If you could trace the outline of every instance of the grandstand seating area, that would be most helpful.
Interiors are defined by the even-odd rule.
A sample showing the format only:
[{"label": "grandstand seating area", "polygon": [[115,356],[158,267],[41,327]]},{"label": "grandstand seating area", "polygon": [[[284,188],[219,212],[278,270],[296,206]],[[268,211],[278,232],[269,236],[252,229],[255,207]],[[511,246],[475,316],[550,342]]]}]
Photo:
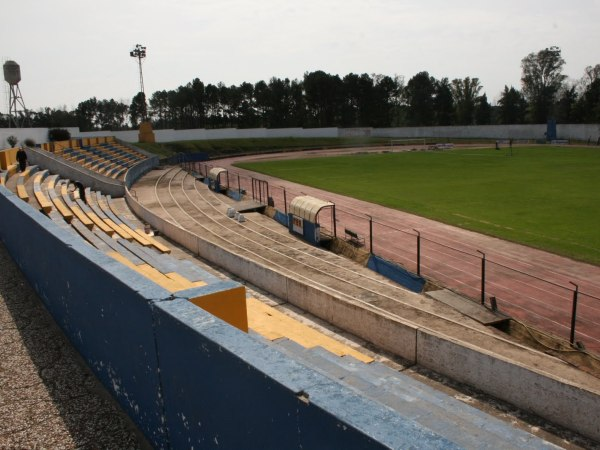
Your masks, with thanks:
[{"label": "grandstand seating area", "polygon": [[[172,293],[198,288],[217,283],[218,279],[187,260],[179,260],[170,256],[170,248],[146,232],[141,225],[134,224],[120,213],[111,196],[86,188],[84,199],[72,182],[46,170],[39,170],[39,166],[30,166],[22,173],[16,173],[16,166],[11,166],[10,170],[2,171],[2,183],[34,208],[42,212],[61,227],[69,230],[92,246]],[[327,348],[339,356],[350,355],[364,362],[372,362],[371,358],[348,347],[254,299],[247,299],[244,288],[240,293],[229,286],[215,298],[213,291],[211,297],[199,289],[190,301],[244,331],[250,330],[268,340],[276,342],[280,339],[289,339],[306,348],[318,346]],[[63,157],[70,158],[77,150],[70,148],[58,151]],[[95,147],[113,145],[106,143],[94,143]],[[47,148],[52,148],[51,144],[43,144]]]},{"label": "grandstand seating area", "polygon": [[75,139],[46,143],[42,144],[41,148],[65,160],[79,165],[86,169],[109,178],[117,180],[122,180],[127,169],[138,162],[146,158],[144,154],[117,142],[114,137],[104,137]]},{"label": "grandstand seating area", "polygon": [[[171,248],[147,230],[134,218],[126,214],[111,196],[87,187],[82,194],[72,181],[37,166],[29,166],[25,172],[17,174],[16,165],[12,164],[0,173],[0,183],[77,239],[81,239],[93,248],[141,275],[172,294],[184,298],[291,358],[373,401],[392,409],[412,424],[441,437],[441,443],[452,443],[466,447],[505,448],[508,443],[514,448],[547,448],[545,443],[433,388],[374,360],[371,356],[357,350],[254,298],[248,297],[244,286],[229,280],[222,280],[189,260],[176,258]],[[43,144],[43,149],[100,174],[121,180],[128,167],[146,157],[130,149],[126,150],[108,137]]]}]

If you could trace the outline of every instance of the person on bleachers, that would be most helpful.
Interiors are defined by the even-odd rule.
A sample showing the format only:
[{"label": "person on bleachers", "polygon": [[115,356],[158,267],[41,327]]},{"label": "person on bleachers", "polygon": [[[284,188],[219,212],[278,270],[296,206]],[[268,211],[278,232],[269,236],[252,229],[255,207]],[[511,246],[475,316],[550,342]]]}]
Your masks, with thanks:
[{"label": "person on bleachers", "polygon": [[83,202],[87,204],[85,193],[85,188],[83,184],[79,181],[75,181],[74,184],[75,188],[77,189],[79,193],[79,197]]},{"label": "person on bleachers", "polygon": [[16,158],[19,164],[19,170],[20,172],[24,172],[26,168],[27,164],[27,155],[23,147],[20,147],[16,154]]}]

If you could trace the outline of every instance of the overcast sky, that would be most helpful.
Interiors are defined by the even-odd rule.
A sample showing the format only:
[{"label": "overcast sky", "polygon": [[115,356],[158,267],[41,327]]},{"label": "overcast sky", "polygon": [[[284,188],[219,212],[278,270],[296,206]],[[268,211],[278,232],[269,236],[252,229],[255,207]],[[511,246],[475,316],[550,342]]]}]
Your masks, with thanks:
[{"label": "overcast sky", "polygon": [[[253,0],[143,0],[6,0],[0,32],[0,58],[14,60],[20,64],[22,77],[20,87],[26,108],[36,110],[44,106],[75,108],[78,103],[92,97],[130,102],[139,89],[137,64],[128,54],[138,43],[147,46],[147,57],[142,65],[147,96],[158,90],[173,90],[197,77],[206,84],[222,82],[228,85],[267,80],[272,77],[300,79],[306,71],[322,70],[331,74],[365,73],[404,76],[406,82],[419,71],[427,71],[436,78],[478,77],[492,104],[506,85],[520,88],[521,60],[528,54],[554,45],[559,47],[566,62],[564,74],[574,79],[582,78],[586,66],[600,64],[600,0],[545,1],[517,0],[488,1],[448,0]],[[7,112],[6,99],[2,98],[2,112]]]}]

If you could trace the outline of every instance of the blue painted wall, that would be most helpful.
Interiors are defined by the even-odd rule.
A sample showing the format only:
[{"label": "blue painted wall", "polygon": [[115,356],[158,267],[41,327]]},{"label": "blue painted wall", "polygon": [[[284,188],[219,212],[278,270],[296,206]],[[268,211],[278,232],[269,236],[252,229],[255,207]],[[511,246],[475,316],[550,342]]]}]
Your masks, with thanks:
[{"label": "blue painted wall", "polygon": [[164,447],[168,439],[161,419],[163,415],[158,370],[149,299],[169,298],[169,293],[86,244],[69,230],[62,229],[0,185],[0,237],[16,262],[43,301],[45,306],[99,379],[154,445]]},{"label": "blue painted wall", "polygon": [[284,213],[278,210],[276,210],[275,215],[273,218],[275,220],[279,223],[287,227],[289,226],[289,221],[288,216]]},{"label": "blue painted wall", "polygon": [[228,196],[236,201],[241,201],[245,192],[246,191],[241,191],[229,189],[227,192],[227,194]]},{"label": "blue painted wall", "polygon": [[301,234],[294,231],[293,226],[293,214],[288,212],[288,230],[292,233],[303,238],[307,242],[313,245],[318,246],[320,243],[318,239],[320,239],[320,225],[307,220],[303,220],[303,233]]},{"label": "blue painted wall", "polygon": [[205,152],[200,152],[196,153],[179,153],[168,158],[163,159],[162,163],[166,164],[175,165],[180,163],[191,162],[197,162],[208,161],[210,158],[209,154]]},{"label": "blue painted wall", "polygon": [[375,255],[371,255],[366,266],[370,269],[398,283],[414,292],[421,293],[425,284],[425,280],[421,277],[412,273],[398,265]]},{"label": "blue painted wall", "polygon": [[[163,384],[167,422],[173,448],[288,449],[296,448],[313,449],[454,448],[453,444],[380,405],[367,400],[320,374],[296,362],[268,345],[255,340],[183,300],[154,303],[156,331]],[[307,403],[297,397],[303,391],[308,397]]]}]

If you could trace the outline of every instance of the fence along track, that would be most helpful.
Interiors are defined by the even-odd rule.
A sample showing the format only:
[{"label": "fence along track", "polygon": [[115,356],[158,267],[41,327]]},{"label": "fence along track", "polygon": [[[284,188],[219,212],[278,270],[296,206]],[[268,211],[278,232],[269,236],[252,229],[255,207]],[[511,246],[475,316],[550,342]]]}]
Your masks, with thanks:
[{"label": "fence along track", "polygon": [[[219,217],[220,223],[228,228],[241,227],[249,232],[258,234],[262,238],[280,244],[282,243],[274,239],[269,235],[260,233],[242,224],[238,224],[225,216],[217,207],[223,205],[222,201],[218,199],[216,194],[209,190],[199,190],[197,182],[193,177],[189,176],[182,181],[182,190],[187,193],[193,188],[196,192],[197,196],[201,198],[209,205],[213,208],[215,215],[212,217]],[[358,274],[350,269],[344,268],[348,273],[348,278],[343,278],[340,274],[333,276],[330,271],[327,274],[338,280],[345,282],[358,288],[365,288],[369,293],[380,294],[372,289],[365,287],[363,283],[359,284],[351,281],[360,275],[362,280],[366,279],[385,286],[389,288],[389,283],[381,281],[363,274]],[[330,262],[323,257],[326,255],[331,255],[336,258],[343,258],[332,253],[327,253],[317,256],[299,249],[294,250],[302,255],[315,258],[320,262]],[[276,235],[288,242],[297,243],[297,240],[291,237],[288,232],[282,233],[276,231]],[[253,223],[260,228],[265,228],[272,232],[273,230],[269,229],[258,222],[251,219],[251,217],[247,217],[247,221]],[[201,208],[188,196],[188,199],[200,210],[206,215],[206,210]],[[255,240],[251,241],[262,246],[263,250],[272,248]],[[537,316],[546,319],[543,315],[538,314],[533,311],[529,311]],[[489,282],[489,286],[500,286],[493,282]],[[594,339],[584,333],[579,333],[587,338]],[[335,268],[341,268],[334,263],[329,263]],[[185,180],[189,181],[189,185],[183,186]],[[563,326],[559,322],[553,321],[556,325]],[[304,267],[310,267],[307,263],[303,262]],[[384,294],[385,298],[394,299]],[[533,297],[529,297],[535,301],[537,300]],[[293,260],[298,262],[298,258]],[[528,311],[524,307],[523,311]]]},{"label": "fence along track", "polygon": [[[546,267],[537,275],[527,272],[540,266],[531,264],[518,258],[514,251],[507,254],[500,253],[487,258],[487,272],[494,273],[486,283],[486,297],[493,296],[497,298],[503,310],[565,339],[569,335],[571,313],[574,291],[571,281],[576,281],[579,286],[579,301],[576,327],[578,340],[582,340],[595,353],[600,353],[600,339],[595,331],[600,321],[600,284]],[[474,299],[478,299],[481,292],[479,275],[480,269],[477,264],[462,260],[451,266],[444,262],[447,258],[456,259],[456,252],[481,260],[481,255],[474,254],[475,245],[457,240],[441,229],[421,230],[423,244],[429,242],[427,254],[421,254],[421,273],[434,281]],[[403,263],[405,267],[416,267],[416,255],[408,250],[412,245],[396,246],[394,254],[387,251],[385,244],[390,238],[388,233],[382,238],[380,233],[374,233],[374,243],[379,255],[394,261]],[[358,224],[352,225],[364,234],[368,219],[364,212],[357,210],[341,196],[335,203],[338,218],[342,223],[344,216],[349,215]],[[407,238],[411,236],[416,239],[414,227],[420,228],[409,216],[402,228],[372,217],[374,227],[384,227]],[[289,188],[273,185],[270,194],[277,204],[285,200],[286,192],[290,198],[298,193],[301,186]],[[548,315],[527,306],[532,301],[542,310],[552,297],[556,300]],[[238,173],[238,183],[256,179],[253,172],[235,168],[243,173]],[[232,169],[230,159],[220,166]],[[465,251],[454,248],[451,244],[457,244],[470,251]],[[499,269],[507,269],[511,274],[502,276]],[[556,317],[551,311],[562,311],[562,317]],[[511,285],[516,283],[524,288],[517,290]],[[523,311],[527,312],[526,316],[520,315]],[[278,182],[275,177],[272,182]]]}]

